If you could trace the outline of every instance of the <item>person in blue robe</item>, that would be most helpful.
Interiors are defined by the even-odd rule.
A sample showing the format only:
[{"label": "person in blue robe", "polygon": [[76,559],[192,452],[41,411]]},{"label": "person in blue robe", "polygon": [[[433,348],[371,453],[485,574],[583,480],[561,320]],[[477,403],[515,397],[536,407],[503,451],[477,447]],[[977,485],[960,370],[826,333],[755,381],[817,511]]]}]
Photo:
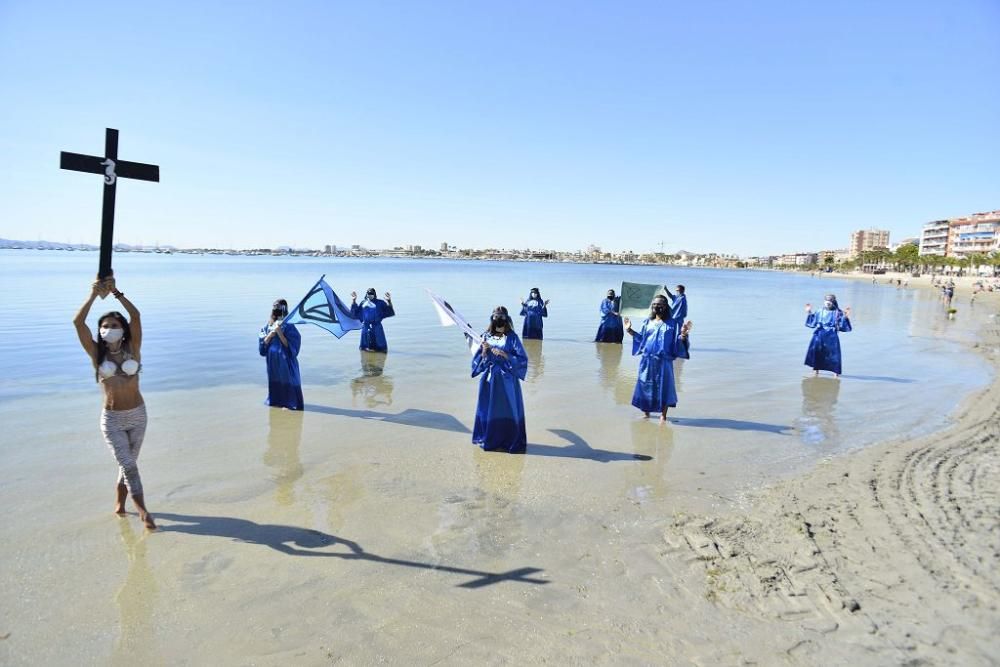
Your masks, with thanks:
[{"label": "person in blue robe", "polygon": [[821,370],[829,371],[840,377],[842,370],[842,360],[838,332],[850,332],[852,328],[849,317],[852,309],[840,310],[834,294],[827,294],[824,298],[824,308],[818,312],[813,312],[811,304],[806,304],[806,326],[814,330],[809,345],[804,363],[814,369],[814,374],[818,375]]},{"label": "person in blue robe", "polygon": [[360,346],[361,350],[383,353],[387,352],[387,342],[382,324],[383,320],[395,315],[389,291],[385,293],[385,300],[377,299],[375,288],[369,288],[361,304],[357,304],[357,292],[352,292],[351,316],[362,322]]},{"label": "person in blue robe", "polygon": [[522,304],[521,316],[525,318],[523,323],[522,336],[525,339],[543,339],[543,318],[547,317],[547,308],[548,300],[542,300],[538,288],[531,288],[528,299],[521,302]]},{"label": "person in blue robe", "polygon": [[288,304],[283,298],[274,302],[270,319],[259,332],[259,354],[266,358],[269,392],[265,404],[292,410],[303,410],[304,404],[299,366],[297,358],[301,345],[301,335],[293,324],[281,324],[288,313]]},{"label": "person in blue robe", "polygon": [[688,309],[685,286],[679,284],[675,286],[676,293],[672,293],[667,286],[663,286],[670,301],[670,316],[679,332],[679,339],[681,344],[678,349],[678,357],[685,359],[690,359],[690,343],[689,334],[691,327],[691,322],[685,322],[688,313]]},{"label": "person in blue robe", "polygon": [[668,408],[677,406],[677,396],[674,378],[673,362],[678,355],[680,345],[678,327],[675,320],[670,317],[670,309],[666,297],[658,295],[652,301],[648,318],[644,320],[639,331],[633,330],[629,318],[623,318],[625,329],[633,338],[632,356],[640,356],[639,370],[631,404],[644,412],[647,418],[652,412],[660,413],[660,422],[665,422]]},{"label": "person in blue robe", "polygon": [[471,377],[481,376],[472,441],[483,449],[520,453],[525,452],[527,444],[525,414],[520,382],[525,379],[528,365],[527,355],[521,341],[513,330],[513,324],[506,307],[498,306],[492,313],[489,328],[484,332],[482,341],[471,362]]},{"label": "person in blue robe", "polygon": [[614,289],[609,289],[606,297],[602,302],[600,306],[601,316],[601,321],[595,338],[595,342],[604,342],[621,344],[624,336],[624,331],[621,317],[619,313],[620,303],[620,299],[616,297]]}]

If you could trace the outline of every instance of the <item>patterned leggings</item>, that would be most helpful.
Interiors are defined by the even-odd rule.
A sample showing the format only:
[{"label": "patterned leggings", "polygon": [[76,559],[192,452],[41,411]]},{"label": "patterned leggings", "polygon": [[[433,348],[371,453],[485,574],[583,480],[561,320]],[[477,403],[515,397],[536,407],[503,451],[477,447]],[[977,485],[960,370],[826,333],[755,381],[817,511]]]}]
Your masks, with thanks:
[{"label": "patterned leggings", "polygon": [[137,460],[146,430],[147,418],[145,405],[141,405],[133,409],[121,411],[103,410],[101,416],[101,429],[106,441],[119,465],[118,484],[124,482],[132,496],[142,495],[143,491],[137,464]]}]

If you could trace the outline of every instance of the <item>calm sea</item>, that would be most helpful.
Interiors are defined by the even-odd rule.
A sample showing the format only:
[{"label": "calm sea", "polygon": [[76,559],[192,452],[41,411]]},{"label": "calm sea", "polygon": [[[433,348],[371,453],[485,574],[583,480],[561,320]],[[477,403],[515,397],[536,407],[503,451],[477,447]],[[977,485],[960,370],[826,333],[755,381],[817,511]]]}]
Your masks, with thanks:
[{"label": "calm sea", "polygon": [[[592,450],[629,453],[629,434],[639,413],[629,405],[637,365],[628,348],[592,344],[604,292],[624,281],[687,285],[692,333],[692,359],[678,365],[680,404],[671,413],[672,467],[752,484],[807,467],[822,458],[894,436],[943,427],[961,399],[990,380],[990,370],[961,343],[970,341],[980,315],[959,303],[959,320],[949,322],[934,294],[861,282],[768,272],[604,265],[429,260],[121,254],[114,257],[118,284],[142,311],[144,327],[142,387],[148,402],[167,392],[196,392],[210,402],[214,394],[256,404],[267,394],[264,364],[257,352],[257,333],[277,297],[296,303],[322,274],[346,302],[351,291],[391,291],[398,316],[385,322],[390,351],[381,365],[359,355],[356,331],[339,340],[318,328],[303,326],[301,363],[306,401],[321,406],[342,399],[355,408],[398,415],[417,405],[433,420],[444,415],[470,427],[477,383],[469,379],[469,355],[456,329],[441,327],[424,288],[440,293],[477,326],[485,326],[492,307],[505,304],[516,314],[519,301],[535,286],[550,303],[544,342],[529,346],[531,365],[525,389],[530,442],[553,433]],[[98,261],[96,252],[0,251],[0,274],[11,316],[3,345],[6,372],[0,386],[0,414],[13,419],[19,406],[99,393],[70,321],[87,294]],[[827,291],[836,292],[842,306],[852,305],[854,332],[842,335],[845,377],[812,379],[802,362],[811,331],[804,327],[804,303],[820,304]],[[92,328],[99,313],[117,306],[111,299],[95,304],[90,321]]]}]

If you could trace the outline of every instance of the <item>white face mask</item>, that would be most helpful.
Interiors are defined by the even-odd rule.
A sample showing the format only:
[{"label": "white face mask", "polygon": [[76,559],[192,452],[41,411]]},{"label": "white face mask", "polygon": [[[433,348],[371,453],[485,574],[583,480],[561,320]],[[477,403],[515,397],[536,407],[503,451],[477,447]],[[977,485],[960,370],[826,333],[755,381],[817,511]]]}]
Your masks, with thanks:
[{"label": "white face mask", "polygon": [[111,344],[119,342],[124,337],[124,330],[120,328],[101,328],[99,332],[102,339],[107,343],[111,343]]}]

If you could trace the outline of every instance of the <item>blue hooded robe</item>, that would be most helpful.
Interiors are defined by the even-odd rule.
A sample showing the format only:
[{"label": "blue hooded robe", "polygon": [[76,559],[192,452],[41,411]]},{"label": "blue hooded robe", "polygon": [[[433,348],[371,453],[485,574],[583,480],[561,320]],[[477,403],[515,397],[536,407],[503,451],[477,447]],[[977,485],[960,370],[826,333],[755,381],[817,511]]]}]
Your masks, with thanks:
[{"label": "blue hooded robe", "polygon": [[805,326],[814,329],[809,345],[804,363],[817,371],[822,370],[831,371],[840,376],[842,371],[841,352],[838,332],[850,332],[852,329],[849,318],[834,303],[834,309],[823,309],[817,312],[812,312],[807,315]]},{"label": "blue hooded robe", "polygon": [[523,323],[522,336],[525,339],[543,339],[543,322],[542,318],[547,317],[547,308],[543,300],[529,298],[522,306],[521,315],[525,318]]},{"label": "blue hooded robe", "polygon": [[511,453],[525,452],[527,443],[525,416],[520,381],[525,379],[528,361],[523,345],[515,333],[508,331],[504,337],[486,336],[487,343],[502,350],[509,356],[505,359],[491,352],[484,356],[481,348],[477,349],[471,363],[471,377],[481,376],[472,441],[485,450],[502,450]]},{"label": "blue hooded robe", "polygon": [[303,410],[304,404],[299,366],[297,358],[301,345],[301,335],[293,324],[282,324],[282,332],[289,343],[286,349],[278,336],[273,337],[269,343],[265,344],[264,339],[270,331],[270,326],[266,325],[259,332],[259,353],[266,358],[269,392],[265,404],[275,407],[283,407],[292,410]]},{"label": "blue hooded robe", "polygon": [[621,316],[615,314],[619,307],[619,298],[611,299],[605,298],[600,305],[601,317],[601,322],[595,338],[595,342],[622,343],[624,335],[623,325]]},{"label": "blue hooded robe", "polygon": [[644,412],[662,413],[663,409],[676,406],[677,400],[673,368],[673,361],[677,357],[680,344],[678,337],[678,326],[674,320],[659,321],[646,319],[633,337],[633,355],[641,355],[637,379],[631,404]]},{"label": "blue hooded robe", "polygon": [[359,349],[387,353],[387,342],[381,320],[395,315],[392,304],[380,299],[371,299],[365,298],[360,305],[356,302],[351,304],[351,317],[362,321],[361,335]]}]

